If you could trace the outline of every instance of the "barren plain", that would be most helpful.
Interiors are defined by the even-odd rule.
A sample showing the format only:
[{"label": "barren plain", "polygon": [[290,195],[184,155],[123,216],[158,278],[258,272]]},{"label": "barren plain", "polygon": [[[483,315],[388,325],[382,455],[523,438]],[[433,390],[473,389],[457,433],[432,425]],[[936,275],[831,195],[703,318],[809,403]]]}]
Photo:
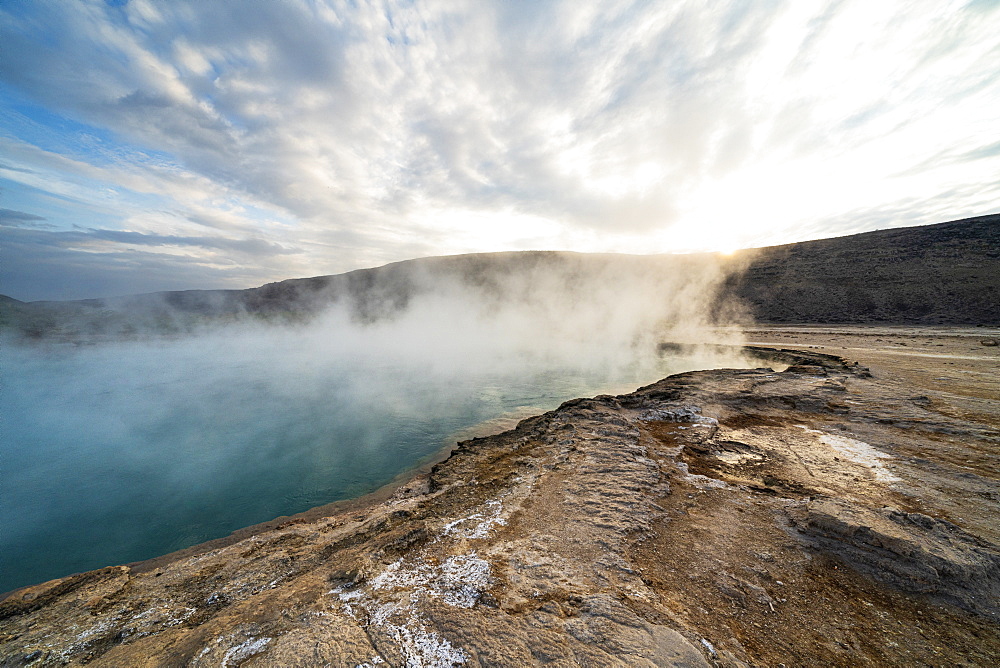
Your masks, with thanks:
[{"label": "barren plain", "polygon": [[450,457],[384,495],[277,522],[223,541],[156,560],[86,573],[19,590],[0,604],[0,665],[220,666],[706,666],[990,666],[1000,664],[1000,373],[1000,347],[988,345],[1000,332],[987,328],[776,326],[749,331],[750,352],[761,368],[683,373],[625,395],[574,400],[505,432],[459,443]]}]

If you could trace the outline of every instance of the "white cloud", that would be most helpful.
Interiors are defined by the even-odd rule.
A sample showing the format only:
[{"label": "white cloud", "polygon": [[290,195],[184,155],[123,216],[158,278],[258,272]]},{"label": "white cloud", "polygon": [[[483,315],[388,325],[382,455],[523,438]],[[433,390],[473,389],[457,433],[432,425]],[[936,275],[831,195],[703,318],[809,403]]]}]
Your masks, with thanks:
[{"label": "white cloud", "polygon": [[[243,272],[267,280],[285,277],[274,272],[326,273],[428,253],[496,250],[520,247],[653,252],[780,242],[863,229],[877,218],[880,227],[926,221],[929,200],[944,220],[998,210],[1000,155],[986,150],[1000,133],[995,110],[1000,102],[1000,10],[983,3],[938,2],[720,3],[456,2],[139,2],[119,8],[99,2],[41,2],[0,6],[0,38],[9,46],[0,60],[0,80],[11,90],[56,114],[107,131],[112,139],[68,148],[50,146],[44,132],[59,133],[58,122],[41,118],[33,129],[0,121],[0,131],[17,151],[5,155],[10,181],[71,198],[92,209],[122,208],[107,226],[143,234],[194,237],[208,225],[234,242],[257,239],[301,251],[293,261]],[[159,201],[159,211],[143,210],[150,197]]]}]

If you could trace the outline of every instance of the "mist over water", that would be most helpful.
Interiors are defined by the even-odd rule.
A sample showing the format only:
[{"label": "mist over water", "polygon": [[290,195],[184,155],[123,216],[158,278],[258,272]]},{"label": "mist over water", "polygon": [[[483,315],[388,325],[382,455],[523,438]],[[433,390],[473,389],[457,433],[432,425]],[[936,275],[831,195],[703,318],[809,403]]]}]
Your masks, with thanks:
[{"label": "mist over water", "polygon": [[709,357],[661,358],[656,352],[657,341],[725,342],[696,315],[713,282],[693,273],[669,283],[637,277],[612,285],[604,275],[554,275],[529,272],[506,284],[502,294],[451,280],[408,300],[405,308],[363,325],[345,305],[332,307],[307,324],[272,326],[245,322],[203,331],[199,335],[90,345],[4,345],[0,351],[4,376],[0,405],[3,416],[0,521],[0,591],[84,570],[149,558],[218,537],[245,526],[370,492],[435,456],[464,428],[516,411],[542,412],[574,397],[629,391],[674,372],[717,366],[745,366],[743,359],[712,352]]}]

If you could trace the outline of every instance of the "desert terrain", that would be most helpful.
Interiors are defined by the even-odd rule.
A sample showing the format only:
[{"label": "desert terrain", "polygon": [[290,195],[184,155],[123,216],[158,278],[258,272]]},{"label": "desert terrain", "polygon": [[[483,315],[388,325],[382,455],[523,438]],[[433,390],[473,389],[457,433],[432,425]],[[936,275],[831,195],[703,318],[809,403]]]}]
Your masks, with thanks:
[{"label": "desert terrain", "polygon": [[749,352],[761,368],[692,372],[670,377],[630,394],[571,401],[551,412],[523,420],[513,430],[460,443],[448,458],[378,497],[272,523],[253,532],[166,558],[77,575],[17,591],[0,604],[1,665],[198,666],[552,665],[635,666],[991,666],[1000,662],[1000,457],[1000,347],[988,345],[1000,331],[978,327],[767,326],[748,331]]}]

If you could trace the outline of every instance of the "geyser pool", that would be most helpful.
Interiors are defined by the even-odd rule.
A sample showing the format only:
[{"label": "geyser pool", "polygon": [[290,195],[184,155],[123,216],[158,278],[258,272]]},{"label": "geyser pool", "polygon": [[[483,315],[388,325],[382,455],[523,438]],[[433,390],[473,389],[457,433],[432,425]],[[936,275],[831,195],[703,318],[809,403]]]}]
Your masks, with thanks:
[{"label": "geyser pool", "polygon": [[703,362],[658,358],[649,347],[633,358],[603,355],[600,348],[534,354],[523,349],[476,345],[465,349],[456,339],[433,348],[408,346],[406,340],[381,341],[372,333],[330,340],[290,330],[219,335],[169,341],[83,346],[4,346],[0,353],[4,374],[0,405],[3,421],[0,476],[0,591],[100,567],[150,558],[229,534],[233,530],[374,490],[439,453],[457,431],[525,407],[541,412],[573,397],[630,390],[676,371],[704,366]]}]

